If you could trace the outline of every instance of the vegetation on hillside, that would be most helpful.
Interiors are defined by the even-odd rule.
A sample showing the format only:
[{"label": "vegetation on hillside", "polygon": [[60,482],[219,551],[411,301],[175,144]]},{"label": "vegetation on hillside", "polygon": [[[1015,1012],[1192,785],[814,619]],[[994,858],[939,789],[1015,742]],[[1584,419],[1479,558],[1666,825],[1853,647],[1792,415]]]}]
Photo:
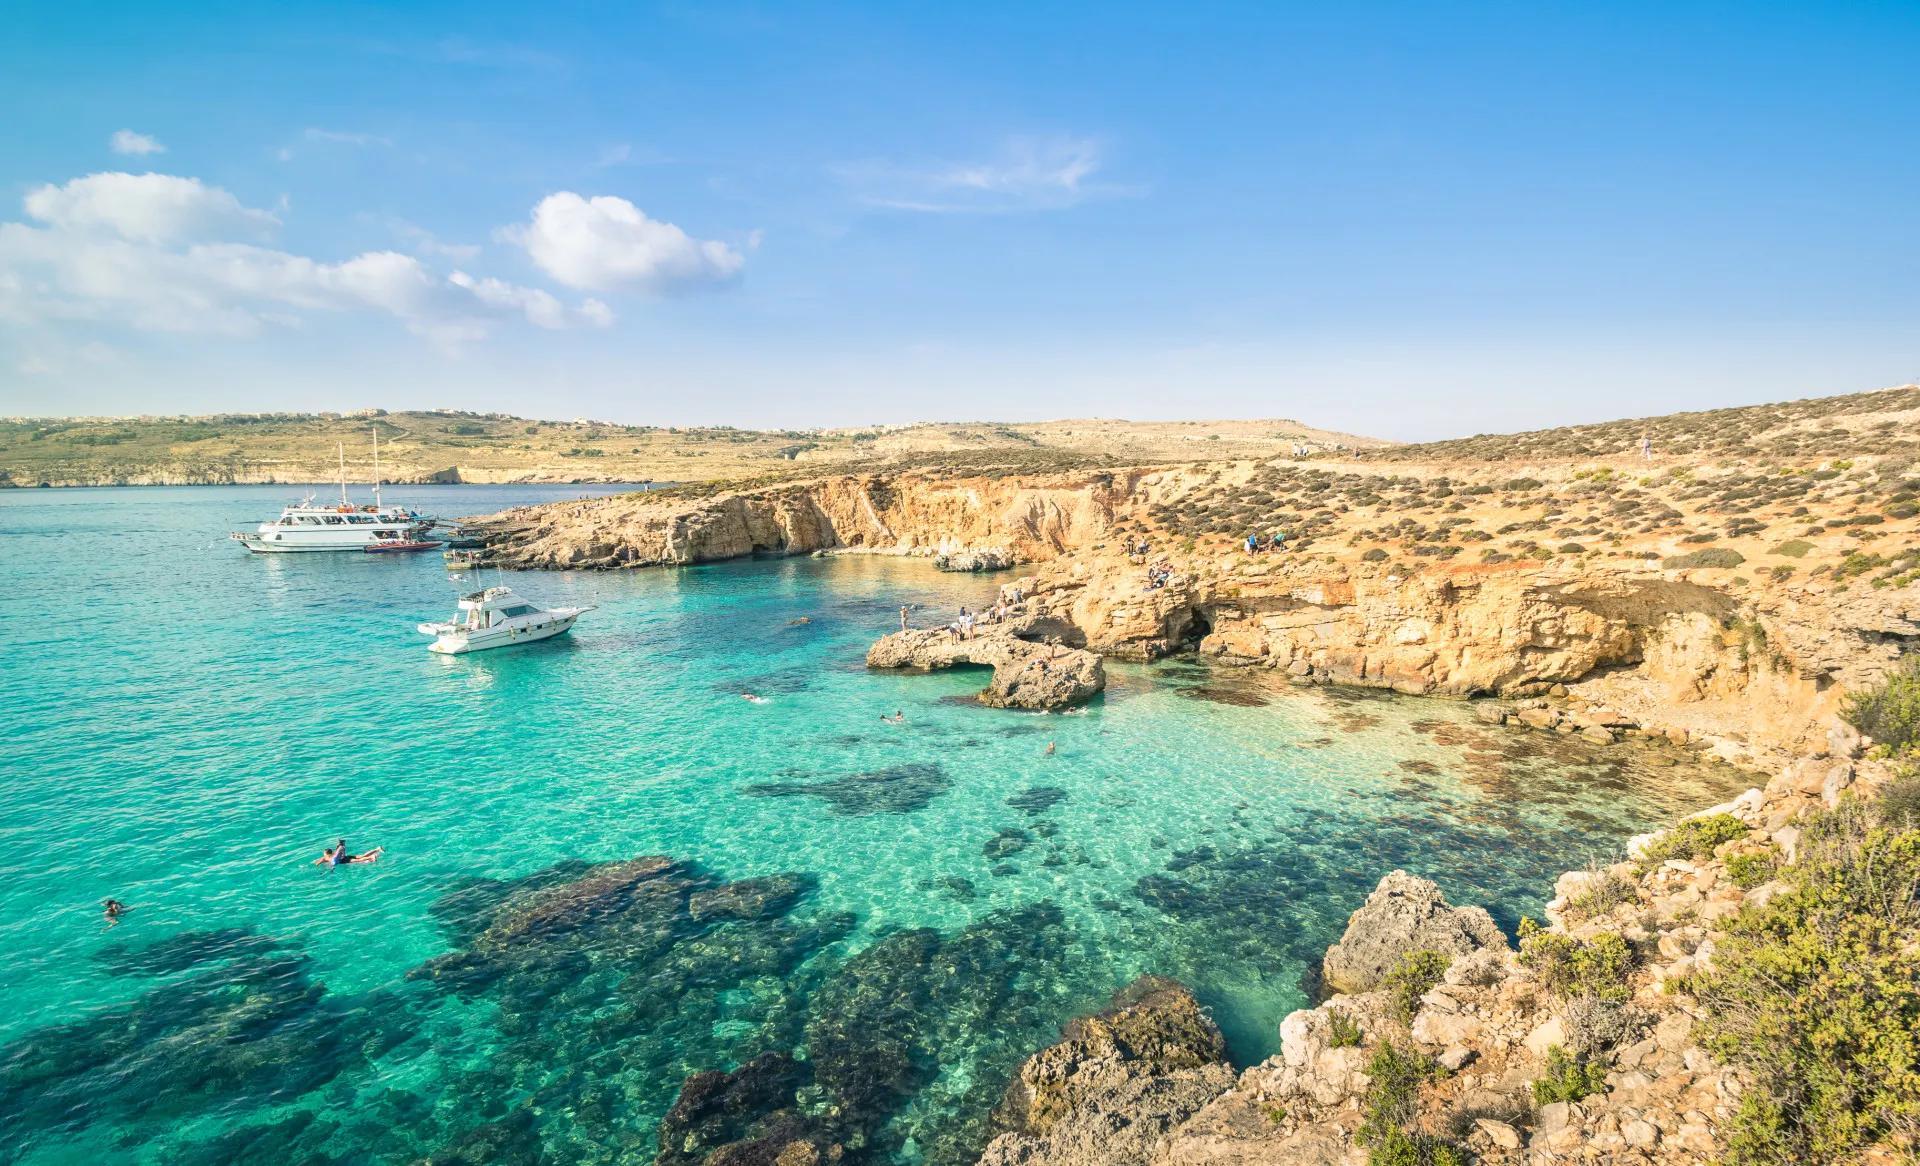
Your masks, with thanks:
[{"label": "vegetation on hillside", "polygon": [[727,482],[787,480],[849,469],[908,470],[1005,475],[1184,461],[1203,449],[1209,457],[1270,458],[1302,443],[1378,445],[1382,443],[1280,421],[1137,423],[1115,420],[891,426],[845,429],[751,431],[725,427],[630,426],[592,420],[550,421],[446,410],[391,413],[369,410],[354,414],[239,414],[191,418],[23,419],[0,420],[0,485],[331,480],[338,472],[336,446],[345,444],[350,480],[371,480],[370,433],[382,437],[382,475],[391,481],[482,480]]},{"label": "vegetation on hillside", "polygon": [[1624,458],[1639,454],[1643,438],[1651,442],[1658,456],[1797,459],[1920,452],[1909,414],[1920,409],[1920,387],[1910,386],[1859,394],[1623,420],[1509,434],[1486,435],[1367,451],[1367,459],[1400,462],[1453,461],[1504,462]]},{"label": "vegetation on hillside", "polygon": [[1784,890],[1736,917],[1719,940],[1708,972],[1695,977],[1691,989],[1706,1011],[1696,1035],[1720,1060],[1743,1069],[1752,1079],[1726,1132],[1726,1166],[1808,1166],[1852,1160],[1862,1148],[1878,1144],[1913,1146],[1920,1133],[1920,821],[1891,822],[1882,808],[1850,800],[1804,824],[1795,863],[1779,871]]}]

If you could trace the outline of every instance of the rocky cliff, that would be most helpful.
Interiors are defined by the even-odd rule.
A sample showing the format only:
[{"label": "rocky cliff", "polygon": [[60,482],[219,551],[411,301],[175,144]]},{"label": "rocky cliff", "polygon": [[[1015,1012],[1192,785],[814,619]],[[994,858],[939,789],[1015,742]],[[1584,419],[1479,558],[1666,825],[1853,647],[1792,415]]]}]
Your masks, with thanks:
[{"label": "rocky cliff", "polygon": [[[1068,642],[1117,659],[1146,660],[1190,650],[1222,665],[1277,668],[1303,683],[1359,684],[1424,695],[1542,697],[1560,688],[1630,715],[1635,724],[1707,739],[1729,760],[1792,755],[1825,731],[1842,692],[1876,673],[1920,635],[1920,544],[1920,485],[1898,457],[1752,472],[1736,467],[1682,467],[1638,480],[1609,469],[1499,467],[1402,467],[1391,477],[1336,463],[1223,463],[1031,476],[963,476],[937,472],[851,475],[712,493],[669,491],[523,508],[486,518],[494,561],[505,567],[616,569],[703,562],[758,553],[878,553],[927,556],[950,567],[1029,563],[1029,609],[1072,628]],[[1249,554],[1238,531],[1263,541]]]},{"label": "rocky cliff", "polygon": [[981,555],[994,562],[1045,561],[1095,542],[1112,525],[1114,507],[1127,497],[1141,474],[1134,471],[1022,478],[950,478],[938,475],[848,476],[692,497],[685,491],[663,491],[517,509],[475,520],[491,530],[494,561],[506,567],[614,569],[709,562],[760,553],[802,554],[825,550],[921,555]]}]

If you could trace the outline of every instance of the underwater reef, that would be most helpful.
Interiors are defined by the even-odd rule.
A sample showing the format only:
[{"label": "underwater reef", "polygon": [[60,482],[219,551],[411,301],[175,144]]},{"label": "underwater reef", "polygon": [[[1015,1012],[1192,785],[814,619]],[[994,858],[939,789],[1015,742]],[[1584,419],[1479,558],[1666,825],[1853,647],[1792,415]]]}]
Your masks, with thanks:
[{"label": "underwater reef", "polygon": [[[156,1157],[169,1163],[296,1162],[311,1166],[413,1161],[448,1166],[655,1162],[668,1166],[884,1162],[906,1157],[937,1166],[973,1161],[986,1139],[988,1117],[1022,1060],[1101,994],[1106,973],[1075,952],[1060,908],[1048,902],[985,913],[958,930],[896,929],[851,952],[852,914],[809,910],[815,877],[797,871],[731,881],[669,855],[610,862],[565,862],[517,879],[464,879],[430,907],[451,948],[411,970],[402,984],[366,994],[331,994],[295,942],[233,929],[179,933],[143,947],[107,946],[95,958],[114,975],[155,980],[133,1001],[73,1024],[46,1027],[0,1047],[0,1152],[11,1157],[90,1130],[128,1148],[166,1140]],[[492,1042],[483,1048],[440,1047],[440,1011],[485,1008]],[[438,1058],[432,1072],[390,1074],[382,1072],[420,1057]]]}]

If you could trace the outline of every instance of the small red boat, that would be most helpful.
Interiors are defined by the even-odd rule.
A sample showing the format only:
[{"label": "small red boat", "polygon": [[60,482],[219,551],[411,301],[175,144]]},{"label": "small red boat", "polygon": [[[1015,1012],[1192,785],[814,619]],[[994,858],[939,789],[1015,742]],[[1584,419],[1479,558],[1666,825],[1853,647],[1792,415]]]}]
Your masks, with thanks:
[{"label": "small red boat", "polygon": [[368,543],[362,548],[366,553],[411,552],[431,549],[441,545],[438,541],[395,539]]}]

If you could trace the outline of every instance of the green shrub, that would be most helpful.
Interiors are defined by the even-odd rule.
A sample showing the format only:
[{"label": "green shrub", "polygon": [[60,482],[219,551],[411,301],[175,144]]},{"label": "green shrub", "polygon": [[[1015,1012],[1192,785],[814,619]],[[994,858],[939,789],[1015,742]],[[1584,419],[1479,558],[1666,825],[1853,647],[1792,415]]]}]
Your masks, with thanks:
[{"label": "green shrub", "polygon": [[1802,558],[1810,551],[1814,549],[1814,544],[1802,539],[1792,539],[1781,543],[1773,548],[1771,554],[1794,558]]},{"label": "green shrub", "polygon": [[1601,932],[1585,942],[1562,933],[1536,930],[1522,938],[1519,962],[1534,972],[1548,992],[1564,999],[1590,994],[1606,1000],[1621,1001],[1629,998],[1628,979],[1634,967],[1634,955],[1622,937],[1614,932]]},{"label": "green shrub", "polygon": [[1397,966],[1385,977],[1384,986],[1389,996],[1392,1014],[1404,1024],[1411,1023],[1420,998],[1440,982],[1454,958],[1451,954],[1430,950],[1421,950],[1405,954]]},{"label": "green shrub", "polygon": [[1780,873],[1793,892],[1735,916],[1718,942],[1711,970],[1696,976],[1692,988],[1704,1011],[1695,1035],[1718,1059],[1742,1067],[1754,1081],[1727,1131],[1727,1166],[1782,1166],[1851,1160],[1862,1147],[1920,1136],[1920,896],[1920,830],[1879,825],[1872,807],[1850,800],[1806,823],[1795,863]]},{"label": "green shrub", "polygon": [[1604,1091],[1606,1070],[1603,1064],[1593,1060],[1583,1064],[1580,1060],[1568,1054],[1558,1045],[1549,1046],[1545,1076],[1530,1083],[1536,1105],[1543,1106],[1559,1102],[1575,1102]]},{"label": "green shrub", "polygon": [[1645,847],[1642,853],[1644,862],[1651,864],[1670,858],[1686,859],[1711,854],[1720,843],[1746,837],[1750,828],[1736,816],[1723,813],[1707,817],[1687,819],[1668,830]]},{"label": "green shrub", "polygon": [[1637,884],[1610,872],[1589,868],[1590,877],[1583,892],[1571,898],[1566,905],[1565,913],[1579,919],[1591,918],[1606,915],[1621,904],[1635,902],[1638,896]]},{"label": "green shrub", "polygon": [[1905,751],[1920,739],[1920,655],[1906,656],[1877,686],[1850,694],[1842,713],[1844,719],[1874,740],[1875,744],[1896,753]]},{"label": "green shrub", "polygon": [[1368,1150],[1368,1166],[1466,1166],[1467,1159],[1464,1153],[1455,1146],[1429,1135],[1394,1129],[1385,1135]]},{"label": "green shrub", "polygon": [[1405,1136],[1406,1128],[1417,1116],[1419,1088],[1442,1073],[1436,1062],[1409,1046],[1403,1048],[1388,1040],[1382,1043],[1368,1063],[1369,1086],[1363,1101],[1362,1121],[1356,1132],[1356,1140],[1363,1145],[1373,1144],[1384,1147],[1395,1133]]},{"label": "green shrub", "polygon": [[1744,890],[1753,889],[1771,880],[1779,866],[1777,855],[1771,852],[1760,852],[1746,851],[1728,857],[1729,876],[1736,886]]},{"label": "green shrub", "polygon": [[1349,1015],[1338,1009],[1328,1009],[1330,1028],[1329,1046],[1334,1048],[1361,1047],[1364,1042],[1363,1032],[1359,1024]]},{"label": "green shrub", "polygon": [[1682,555],[1670,556],[1663,560],[1662,567],[1668,569],[1714,568],[1729,569],[1739,566],[1746,561],[1744,556],[1730,548],[1705,548]]},{"label": "green shrub", "polygon": [[1883,790],[1877,802],[1877,810],[1881,822],[1892,829],[1909,829],[1920,828],[1920,779],[1907,779],[1893,784]]}]

